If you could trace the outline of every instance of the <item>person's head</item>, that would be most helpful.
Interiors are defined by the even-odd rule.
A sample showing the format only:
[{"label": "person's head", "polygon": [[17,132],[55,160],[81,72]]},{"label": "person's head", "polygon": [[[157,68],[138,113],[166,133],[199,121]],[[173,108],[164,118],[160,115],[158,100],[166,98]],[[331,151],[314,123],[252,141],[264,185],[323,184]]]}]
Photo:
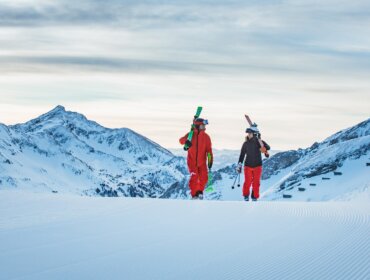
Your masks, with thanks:
[{"label": "person's head", "polygon": [[198,118],[194,120],[194,124],[196,128],[196,129],[201,130],[206,130],[206,125],[208,125],[208,120],[202,118]]},{"label": "person's head", "polygon": [[258,130],[257,126],[252,126],[246,129],[247,137],[248,139],[252,139],[253,137],[258,135],[259,134],[259,130]]}]

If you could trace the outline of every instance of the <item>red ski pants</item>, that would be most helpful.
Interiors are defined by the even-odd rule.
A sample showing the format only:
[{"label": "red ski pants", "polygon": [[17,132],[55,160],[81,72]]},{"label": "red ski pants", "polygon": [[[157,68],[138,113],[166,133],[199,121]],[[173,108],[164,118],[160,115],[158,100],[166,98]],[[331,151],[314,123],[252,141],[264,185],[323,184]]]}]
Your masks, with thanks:
[{"label": "red ski pants", "polygon": [[245,180],[243,187],[243,196],[249,196],[250,192],[250,188],[252,184],[252,190],[253,198],[259,199],[259,196],[260,180],[262,172],[262,166],[259,166],[254,168],[245,166],[244,168]]},{"label": "red ski pants", "polygon": [[203,192],[207,183],[208,179],[208,170],[206,165],[204,165],[204,166],[196,168],[189,168],[189,171],[191,175],[189,182],[189,186],[191,191],[191,197],[195,196],[198,191],[199,191]]}]

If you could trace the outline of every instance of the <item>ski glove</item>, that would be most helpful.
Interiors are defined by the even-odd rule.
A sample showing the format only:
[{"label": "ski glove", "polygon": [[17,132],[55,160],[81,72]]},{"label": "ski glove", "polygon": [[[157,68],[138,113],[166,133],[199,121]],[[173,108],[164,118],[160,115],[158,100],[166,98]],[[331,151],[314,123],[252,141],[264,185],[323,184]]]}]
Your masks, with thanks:
[{"label": "ski glove", "polygon": [[190,140],[186,140],[185,145],[186,146],[189,148],[192,146],[192,142]]},{"label": "ski glove", "polygon": [[240,163],[238,163],[238,165],[236,169],[237,173],[241,173],[242,169],[242,164]]},{"label": "ski glove", "polygon": [[265,153],[264,154],[268,151],[267,150],[265,147],[261,147],[260,149],[261,153]]},{"label": "ski glove", "polygon": [[208,169],[210,170],[212,168],[213,164],[213,157],[211,153],[207,153],[208,163]]}]

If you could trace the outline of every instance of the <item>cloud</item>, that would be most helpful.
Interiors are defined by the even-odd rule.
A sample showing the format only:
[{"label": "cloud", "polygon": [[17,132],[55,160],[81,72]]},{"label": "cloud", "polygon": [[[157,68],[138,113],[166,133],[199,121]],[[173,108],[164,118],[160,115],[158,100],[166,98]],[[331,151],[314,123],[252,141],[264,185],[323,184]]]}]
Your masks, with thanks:
[{"label": "cloud", "polygon": [[[85,1],[74,2],[60,1],[0,1],[0,48],[1,61],[9,61],[0,71],[27,69],[34,68],[48,72],[47,66],[40,69],[40,65],[49,66],[51,71],[61,67],[76,71],[92,70],[97,71],[178,71],[229,72],[232,67],[236,71],[258,71],[310,73],[325,73],[334,68],[338,71],[361,71],[369,69],[370,51],[370,30],[360,27],[370,25],[370,5],[365,1],[339,2],[325,1],[318,6],[308,0],[299,5],[294,1],[262,1],[246,3],[241,1]],[[17,66],[9,66],[14,62]]]},{"label": "cloud", "polygon": [[[88,108],[92,118],[98,117],[96,109],[105,99],[104,124],[122,118],[129,118],[137,108],[145,106],[146,115],[131,119],[129,125],[137,123],[141,132],[169,146],[176,141],[178,135],[172,135],[170,140],[162,139],[155,126],[144,126],[151,115],[158,115],[158,123],[168,123],[168,134],[173,130],[180,131],[179,124],[157,113],[176,108],[167,113],[173,120],[184,119],[180,127],[185,127],[188,121],[182,117],[199,104],[204,104],[213,123],[211,130],[220,137],[214,142],[219,146],[235,147],[229,138],[223,138],[224,129],[231,124],[233,129],[244,126],[243,119],[238,119],[246,109],[262,123],[273,124],[267,129],[274,132],[275,139],[280,139],[276,118],[285,123],[292,131],[302,129],[301,123],[308,123],[306,128],[315,132],[308,138],[297,137],[297,146],[309,145],[328,128],[334,129],[333,120],[338,120],[335,129],[350,125],[368,115],[370,84],[370,22],[370,2],[366,0],[248,1],[195,0],[167,1],[84,0],[75,2],[58,0],[0,0],[0,101],[4,108],[10,104],[23,104],[25,109],[32,104],[43,104],[40,113],[60,103],[73,107],[75,111]],[[289,135],[279,144],[282,148],[291,145],[294,136]],[[10,122],[16,122],[19,114],[12,114]],[[327,119],[322,124],[319,119]],[[317,122],[310,122],[313,117]]]}]

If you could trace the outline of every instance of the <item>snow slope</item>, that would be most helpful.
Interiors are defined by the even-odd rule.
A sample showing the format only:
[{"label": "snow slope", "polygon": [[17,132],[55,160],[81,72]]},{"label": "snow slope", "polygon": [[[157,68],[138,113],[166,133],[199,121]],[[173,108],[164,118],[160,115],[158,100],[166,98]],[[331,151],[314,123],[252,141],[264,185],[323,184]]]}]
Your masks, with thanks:
[{"label": "snow slope", "polygon": [[370,279],[370,244],[369,240],[370,224],[370,201],[334,202],[261,202],[256,203],[151,199],[87,197],[48,193],[38,194],[21,191],[0,190],[0,279],[178,279],[330,279]]}]

